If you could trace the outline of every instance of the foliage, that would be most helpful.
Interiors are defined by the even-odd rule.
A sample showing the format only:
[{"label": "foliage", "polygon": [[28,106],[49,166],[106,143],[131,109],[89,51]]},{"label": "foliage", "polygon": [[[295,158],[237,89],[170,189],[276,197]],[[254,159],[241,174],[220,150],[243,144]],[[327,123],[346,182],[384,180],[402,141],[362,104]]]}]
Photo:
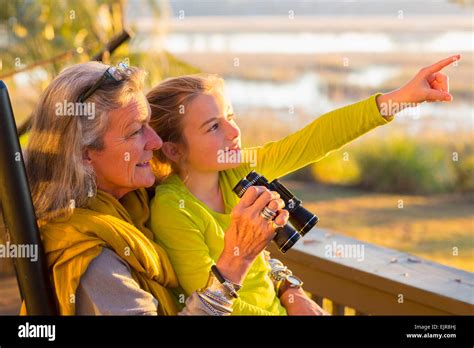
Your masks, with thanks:
[{"label": "foliage", "polygon": [[306,175],[310,174],[314,180],[325,184],[350,185],[366,189],[370,191],[421,194],[439,193],[456,191],[463,192],[474,192],[474,147],[461,143],[457,145],[440,143],[433,141],[417,140],[404,136],[384,139],[373,139],[352,144],[348,147],[333,153],[311,166],[311,171],[303,170]]}]

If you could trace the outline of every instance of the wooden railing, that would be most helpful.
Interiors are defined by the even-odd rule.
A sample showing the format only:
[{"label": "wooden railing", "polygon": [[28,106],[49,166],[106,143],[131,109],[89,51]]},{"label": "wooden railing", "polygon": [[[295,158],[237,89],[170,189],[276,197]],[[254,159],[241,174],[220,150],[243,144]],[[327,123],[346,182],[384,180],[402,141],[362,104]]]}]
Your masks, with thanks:
[{"label": "wooden railing", "polygon": [[474,315],[474,274],[461,270],[443,265],[391,249],[381,247],[320,229],[313,229],[290,250],[285,254],[280,253],[272,244],[270,248],[272,256],[279,259],[304,281],[304,289],[312,294],[314,300],[327,309],[334,315],[354,314],[359,315]]},{"label": "wooden railing", "polygon": [[[280,253],[273,245],[269,248],[273,257],[278,258],[304,281],[304,289],[312,294],[314,300],[335,315],[474,315],[474,274],[413,256],[409,254],[363,242],[325,230],[313,229],[290,250],[285,254]],[[0,228],[3,222],[0,218]],[[346,251],[352,251],[349,256]]]}]

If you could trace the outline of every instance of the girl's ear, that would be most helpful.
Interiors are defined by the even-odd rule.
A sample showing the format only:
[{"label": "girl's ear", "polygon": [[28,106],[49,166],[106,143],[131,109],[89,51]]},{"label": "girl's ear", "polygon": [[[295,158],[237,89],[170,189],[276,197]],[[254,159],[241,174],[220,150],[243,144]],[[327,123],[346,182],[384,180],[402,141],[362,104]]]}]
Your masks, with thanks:
[{"label": "girl's ear", "polygon": [[181,159],[182,155],[178,146],[178,145],[172,142],[164,142],[161,149],[168,159],[176,163],[179,163]]}]

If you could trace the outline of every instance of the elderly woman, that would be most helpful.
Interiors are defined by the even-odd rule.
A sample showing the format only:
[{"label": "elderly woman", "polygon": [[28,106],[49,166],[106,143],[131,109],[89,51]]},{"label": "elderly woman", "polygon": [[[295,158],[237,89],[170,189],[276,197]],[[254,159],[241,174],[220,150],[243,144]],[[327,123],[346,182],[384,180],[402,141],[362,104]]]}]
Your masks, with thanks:
[{"label": "elderly woman", "polygon": [[[238,297],[239,287],[253,261],[275,235],[275,226],[286,223],[288,216],[278,195],[262,187],[250,188],[232,212],[232,222],[226,233],[224,250],[211,271],[206,286],[188,297],[183,308],[177,279],[166,253],[161,247],[152,241],[152,233],[147,226],[149,215],[149,198],[145,188],[154,185],[155,179],[149,163],[154,151],[162,147],[162,140],[149,125],[150,108],[142,90],[143,72],[137,68],[109,67],[100,63],[86,63],[70,67],[57,76],[43,94],[35,113],[26,154],[26,165],[32,195],[60,314],[65,315],[113,314],[120,315],[172,315],[177,314],[226,315],[231,313],[233,301]],[[297,299],[310,315],[322,312],[315,303],[306,298]],[[264,219],[260,213],[266,206],[279,212],[274,222]]]}]

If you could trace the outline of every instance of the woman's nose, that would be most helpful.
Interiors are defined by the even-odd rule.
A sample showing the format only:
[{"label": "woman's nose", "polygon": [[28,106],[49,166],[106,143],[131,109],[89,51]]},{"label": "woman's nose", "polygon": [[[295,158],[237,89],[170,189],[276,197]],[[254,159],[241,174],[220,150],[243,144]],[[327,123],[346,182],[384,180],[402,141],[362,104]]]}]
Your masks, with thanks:
[{"label": "woman's nose", "polygon": [[148,130],[149,130],[148,135],[149,133],[146,145],[146,150],[157,150],[161,148],[163,144],[163,142],[160,136],[149,126],[147,126]]}]

